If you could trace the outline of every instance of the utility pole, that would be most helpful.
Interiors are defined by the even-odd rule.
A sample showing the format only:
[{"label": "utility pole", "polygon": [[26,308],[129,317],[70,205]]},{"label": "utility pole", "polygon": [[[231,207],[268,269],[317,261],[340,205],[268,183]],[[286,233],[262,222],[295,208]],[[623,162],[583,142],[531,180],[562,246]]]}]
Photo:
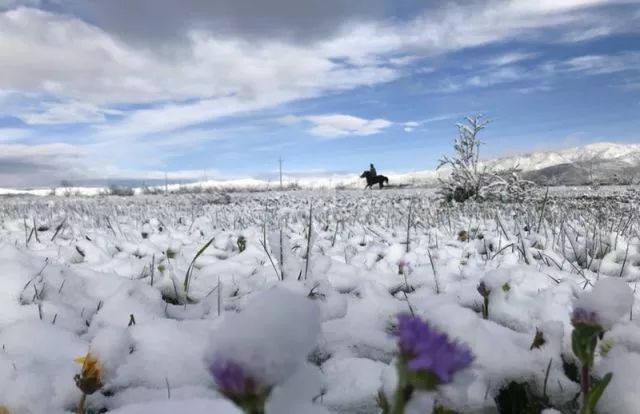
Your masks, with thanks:
[{"label": "utility pole", "polygon": [[280,157],[278,161],[279,161],[279,174],[280,186],[280,190],[284,189],[283,188],[282,173],[282,163],[283,161],[281,157]]},{"label": "utility pole", "polygon": [[168,195],[168,175],[166,171],[165,172],[165,195]]}]

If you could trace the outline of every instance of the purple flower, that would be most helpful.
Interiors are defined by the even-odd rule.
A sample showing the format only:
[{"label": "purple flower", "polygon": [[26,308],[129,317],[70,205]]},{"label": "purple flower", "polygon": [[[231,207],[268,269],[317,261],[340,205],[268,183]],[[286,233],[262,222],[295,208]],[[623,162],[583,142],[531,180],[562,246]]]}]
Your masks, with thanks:
[{"label": "purple flower", "polygon": [[256,383],[245,371],[240,365],[231,360],[223,359],[217,359],[210,365],[210,371],[218,387],[222,393],[230,397],[240,397],[254,394],[256,391]]},{"label": "purple flower", "polygon": [[399,315],[399,328],[397,336],[399,337],[399,346],[403,357],[406,361],[406,369],[413,372],[425,372],[434,375],[440,383],[449,383],[455,373],[470,366],[474,358],[471,352],[466,346],[450,340],[446,334],[440,332],[418,317],[407,315]]},{"label": "purple flower", "polygon": [[579,325],[587,325],[598,326],[600,325],[597,314],[593,311],[590,311],[579,307],[574,309],[571,317],[571,321],[574,326]]}]

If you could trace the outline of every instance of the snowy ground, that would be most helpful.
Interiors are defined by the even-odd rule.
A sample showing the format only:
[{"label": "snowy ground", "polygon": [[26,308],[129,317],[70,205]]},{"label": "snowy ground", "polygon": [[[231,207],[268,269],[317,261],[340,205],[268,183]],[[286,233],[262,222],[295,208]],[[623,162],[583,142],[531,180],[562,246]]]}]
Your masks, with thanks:
[{"label": "snowy ground", "polygon": [[[605,191],[605,198],[584,189],[563,189],[523,204],[491,203],[446,207],[434,200],[433,191],[346,191],[232,194],[228,205],[217,195],[68,198],[4,198],[0,205],[0,404],[11,413],[72,413],[82,396],[73,379],[81,367],[73,359],[90,351],[100,363],[102,388],[87,398],[89,412],[136,413],[240,413],[218,393],[208,367],[213,359],[222,356],[238,360],[275,386],[267,405],[267,413],[377,413],[376,393],[393,388],[396,314],[412,311],[471,348],[476,358],[472,366],[437,391],[437,404],[462,413],[496,413],[496,397],[510,382],[528,383],[535,395],[544,395],[553,407],[569,410],[579,387],[566,368],[575,363],[570,344],[572,303],[600,279],[623,278],[634,291],[640,276],[639,193],[622,189]],[[613,378],[598,407],[600,413],[637,413],[640,402],[640,342],[639,305],[637,301],[604,336],[596,357],[595,376],[613,372]],[[482,318],[482,299],[477,288],[481,281],[490,289],[488,319]],[[544,335],[544,345],[531,348],[537,329]],[[209,240],[211,244],[192,262]],[[614,307],[618,298],[606,297]]]}]

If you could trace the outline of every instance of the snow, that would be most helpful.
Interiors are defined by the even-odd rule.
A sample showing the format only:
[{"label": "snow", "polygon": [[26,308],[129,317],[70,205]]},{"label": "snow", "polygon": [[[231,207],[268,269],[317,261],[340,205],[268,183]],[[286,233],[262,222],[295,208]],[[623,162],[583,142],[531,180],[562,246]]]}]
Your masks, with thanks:
[{"label": "snow", "polygon": [[594,312],[599,323],[605,330],[611,329],[616,322],[620,321],[621,318],[629,315],[634,301],[634,296],[633,292],[626,282],[622,278],[602,277],[595,285],[592,290],[583,293],[575,304],[575,308],[580,308],[590,312]]},{"label": "snow", "polygon": [[314,347],[320,327],[320,314],[316,304],[304,296],[280,287],[275,287],[256,295],[244,310],[239,313],[226,314],[213,336],[213,354],[209,360],[231,360],[239,364],[255,379],[261,384],[270,385],[280,384],[288,379],[300,366]]},{"label": "snow", "polygon": [[[418,393],[407,412],[423,412],[435,402],[461,413],[496,412],[495,396],[511,381],[527,382],[535,393],[545,391],[554,407],[560,407],[580,391],[563,370],[562,360],[572,361],[570,316],[575,305],[596,311],[607,330],[597,351],[594,372],[598,378],[611,371],[614,376],[599,405],[600,413],[634,413],[640,401],[636,372],[640,369],[640,303],[635,300],[640,273],[640,239],[635,225],[623,226],[640,202],[632,196],[624,202],[610,197],[578,198],[584,189],[552,195],[538,232],[541,196],[519,204],[495,203],[442,206],[428,190],[274,192],[270,193],[233,193],[229,204],[215,203],[216,194],[96,198],[9,198],[0,207],[0,402],[14,413],[72,413],[81,395],[72,378],[81,370],[73,360],[90,352],[100,361],[103,389],[87,397],[88,408],[116,413],[241,413],[217,389],[208,367],[215,358],[233,359],[255,378],[274,387],[267,403],[267,414],[326,414],[375,412],[378,390],[393,394],[397,342],[393,335],[399,313],[412,312],[473,350],[475,363],[433,394]],[[490,289],[488,320],[481,317],[480,281]],[[193,264],[187,299],[184,290],[185,274],[197,252],[212,238],[213,242]],[[26,243],[24,217],[30,232],[31,221],[49,225]],[[414,215],[407,246],[407,210],[411,202]],[[307,247],[310,201],[313,205],[311,245]],[[543,334],[544,344],[531,350],[536,331]],[[238,238],[246,239],[246,249],[240,253]],[[457,236],[463,229],[470,237],[464,241]],[[52,241],[56,225],[66,222]]]},{"label": "snow", "polygon": [[177,412],[183,412],[191,414],[209,414],[213,413],[220,414],[241,414],[242,411],[229,402],[221,399],[214,400],[204,399],[195,399],[173,400],[169,400],[165,402],[155,402],[132,404],[123,408],[109,411],[114,414],[173,414]]},{"label": "snow", "polygon": [[322,368],[328,384],[327,392],[323,397],[323,404],[337,412],[348,413],[369,413],[375,411],[376,396],[382,384],[381,376],[386,364],[365,358],[345,358],[329,360]]},{"label": "snow", "polygon": [[596,372],[601,376],[612,371],[613,375],[610,383],[597,406],[604,412],[627,414],[637,413],[638,407],[638,396],[640,392],[640,383],[637,379],[638,372],[640,372],[640,354],[625,352],[623,349],[615,348],[610,351],[606,357],[601,360]]}]

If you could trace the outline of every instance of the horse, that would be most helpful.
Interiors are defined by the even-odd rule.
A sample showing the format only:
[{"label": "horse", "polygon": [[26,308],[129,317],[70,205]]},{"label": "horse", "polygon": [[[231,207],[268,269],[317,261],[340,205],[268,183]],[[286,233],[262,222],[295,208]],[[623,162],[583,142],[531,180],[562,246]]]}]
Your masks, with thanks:
[{"label": "horse", "polygon": [[388,177],[382,175],[372,176],[370,171],[366,170],[368,171],[364,171],[361,175],[360,178],[366,178],[367,184],[365,188],[372,188],[373,185],[378,184],[379,184],[379,188],[383,188],[384,183],[388,184],[390,182],[389,181]]}]

